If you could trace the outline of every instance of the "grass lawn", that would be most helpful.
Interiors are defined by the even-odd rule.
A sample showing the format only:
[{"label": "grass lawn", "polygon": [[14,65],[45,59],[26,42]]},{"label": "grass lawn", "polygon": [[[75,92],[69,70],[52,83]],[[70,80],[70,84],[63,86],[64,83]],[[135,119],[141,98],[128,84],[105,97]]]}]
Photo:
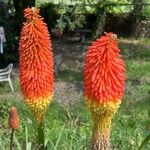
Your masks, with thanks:
[{"label": "grass lawn", "polygon": [[[122,103],[116,115],[113,120],[112,126],[111,139],[112,146],[114,150],[136,150],[144,139],[150,132],[150,39],[141,39],[137,40],[133,39],[128,39],[120,38],[120,48],[122,51],[123,58],[125,59],[127,71],[126,92]],[[86,107],[82,97],[70,104],[64,104],[64,101],[60,102],[55,98],[52,103],[48,110],[45,120],[45,141],[49,150],[90,150],[90,145],[92,132],[92,128],[90,112]],[[21,99],[19,90],[19,86],[18,79],[15,77],[13,81],[15,89],[15,93],[13,94],[9,92],[8,93],[9,89],[6,84],[0,84],[0,121],[1,119],[0,128],[0,149],[5,150],[9,149],[9,139],[11,131],[9,130],[7,121],[8,119],[8,111],[11,106],[16,106],[20,117],[20,129],[16,132],[14,140],[16,149],[21,150],[23,149],[30,150],[30,149],[37,150],[35,133],[36,131],[36,127],[32,118],[26,107]],[[75,82],[82,82],[82,61],[78,61],[78,67],[75,62],[72,63],[76,66],[70,68],[68,61],[65,65],[62,72],[56,77],[56,82],[61,82],[73,84]],[[145,146],[143,150],[150,150],[150,140],[149,143]]]}]

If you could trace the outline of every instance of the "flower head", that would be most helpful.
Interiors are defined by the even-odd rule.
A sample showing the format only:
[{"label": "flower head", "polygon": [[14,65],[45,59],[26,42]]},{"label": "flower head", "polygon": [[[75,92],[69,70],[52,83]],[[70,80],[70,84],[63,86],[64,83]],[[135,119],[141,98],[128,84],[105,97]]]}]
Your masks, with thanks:
[{"label": "flower head", "polygon": [[37,120],[39,124],[43,119],[47,108],[52,99],[53,93],[53,85],[54,77],[53,60],[52,47],[50,39],[50,35],[47,27],[43,20],[39,14],[39,10],[35,8],[26,8],[24,11],[24,15],[26,19],[26,21],[23,26],[21,33],[20,41],[19,46],[19,53],[20,75],[20,84],[22,92],[25,102],[30,109]]},{"label": "flower head", "polygon": [[8,123],[9,123],[9,127],[15,130],[18,129],[19,125],[19,119],[18,115],[17,110],[15,107],[11,107],[9,114],[9,118]]},{"label": "flower head", "polygon": [[118,42],[117,37],[115,34],[111,33],[105,33],[105,35],[93,42],[88,51],[85,57],[84,66],[84,95],[87,103],[91,111],[93,122],[93,133],[92,148],[95,149],[111,149],[110,146],[110,130],[112,117],[113,117],[115,113],[118,109],[120,103],[123,96],[124,91],[125,79],[125,66],[124,62],[121,57],[123,57],[118,53],[120,53],[120,49],[118,47]]},{"label": "flower head", "polygon": [[124,61],[120,58],[123,57],[119,54],[120,50],[118,47],[118,42],[117,37],[115,34],[111,33],[105,33],[105,35],[93,42],[88,51],[85,57],[84,70],[84,94],[86,98],[87,99],[95,102],[102,105],[103,103],[104,105],[108,102],[116,102],[122,98],[124,92],[125,78],[125,66]]}]

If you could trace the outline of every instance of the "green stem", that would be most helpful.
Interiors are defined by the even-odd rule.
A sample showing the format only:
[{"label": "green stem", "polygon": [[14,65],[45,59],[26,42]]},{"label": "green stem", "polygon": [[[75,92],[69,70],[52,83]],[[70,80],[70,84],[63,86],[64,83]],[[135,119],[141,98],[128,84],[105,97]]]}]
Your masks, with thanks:
[{"label": "green stem", "polygon": [[43,122],[39,124],[38,127],[38,143],[40,147],[39,150],[45,150],[44,145],[44,123]]},{"label": "green stem", "polygon": [[142,150],[145,145],[147,144],[150,139],[150,132],[149,135],[146,136],[146,137],[138,149],[138,150]]},{"label": "green stem", "polygon": [[12,150],[13,146],[13,139],[14,131],[16,130],[12,129],[10,140],[10,150]]}]

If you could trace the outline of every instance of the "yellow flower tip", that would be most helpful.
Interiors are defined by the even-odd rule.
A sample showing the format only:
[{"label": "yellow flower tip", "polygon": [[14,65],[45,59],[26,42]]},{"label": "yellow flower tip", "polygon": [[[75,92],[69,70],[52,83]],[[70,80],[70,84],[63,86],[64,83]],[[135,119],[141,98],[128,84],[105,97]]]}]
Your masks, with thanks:
[{"label": "yellow flower tip", "polygon": [[51,95],[44,97],[40,97],[30,100],[32,99],[25,99],[25,101],[26,103],[33,115],[36,119],[37,123],[40,124],[43,120],[47,109],[51,101],[53,96]]},{"label": "yellow flower tip", "polygon": [[15,130],[19,127],[19,117],[17,111],[18,110],[14,107],[11,107],[9,114],[9,118],[8,123],[9,123],[9,127]]}]

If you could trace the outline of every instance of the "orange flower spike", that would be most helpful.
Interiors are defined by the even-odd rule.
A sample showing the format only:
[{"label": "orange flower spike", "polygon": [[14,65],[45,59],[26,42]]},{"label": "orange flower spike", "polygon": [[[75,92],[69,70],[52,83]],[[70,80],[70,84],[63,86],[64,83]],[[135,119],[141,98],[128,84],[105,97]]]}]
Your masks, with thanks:
[{"label": "orange flower spike", "polygon": [[118,108],[124,93],[125,81],[125,64],[123,60],[120,58],[123,57],[119,54],[120,50],[118,46],[117,36],[115,34],[111,33],[105,33],[105,35],[93,42],[88,51],[85,57],[84,66],[84,94],[86,102],[91,111],[93,120],[93,147],[92,145],[93,150],[97,150],[102,149],[108,150],[111,149],[110,146],[109,138],[111,122],[113,116],[117,110]]},{"label": "orange flower spike", "polygon": [[53,61],[52,44],[51,46],[50,36],[47,28],[45,22],[44,24],[43,19],[39,14],[39,10],[35,8],[27,8],[24,12],[25,17],[26,21],[23,26],[21,33],[20,41],[19,46],[19,52],[20,74],[20,84],[22,92],[25,102],[35,117],[38,123],[42,123],[47,108],[52,99],[53,95],[54,70],[53,67],[54,66]]}]

